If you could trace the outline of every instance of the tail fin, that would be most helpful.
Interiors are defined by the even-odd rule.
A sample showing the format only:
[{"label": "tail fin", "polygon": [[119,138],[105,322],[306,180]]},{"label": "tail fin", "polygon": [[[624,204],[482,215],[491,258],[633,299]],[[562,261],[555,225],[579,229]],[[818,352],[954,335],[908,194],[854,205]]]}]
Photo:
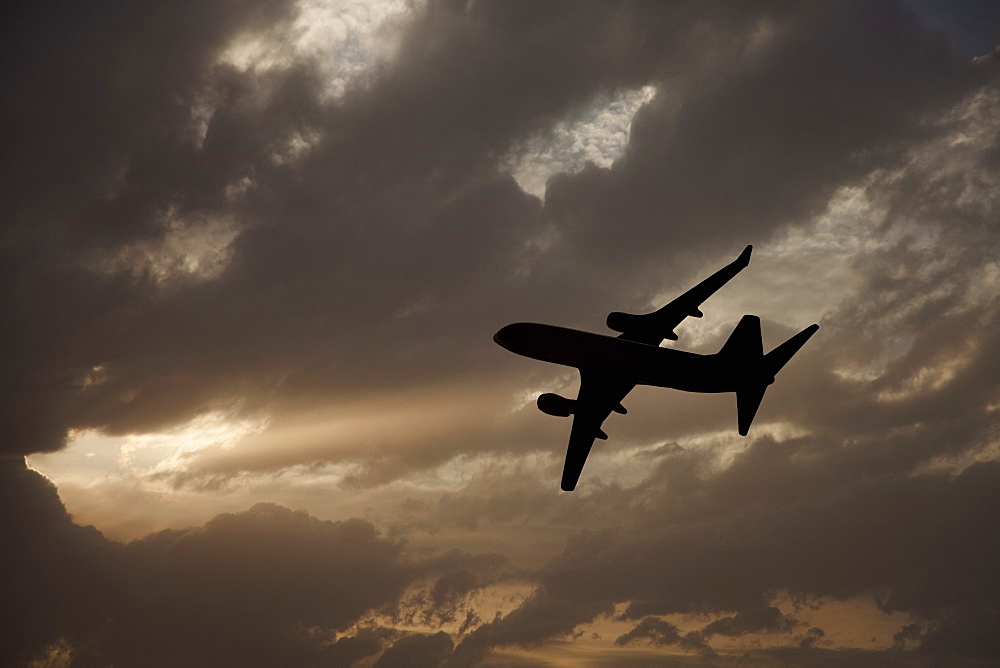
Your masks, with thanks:
[{"label": "tail fin", "polygon": [[744,315],[720,351],[719,355],[732,356],[737,359],[751,361],[763,356],[762,342],[759,317],[754,315]]},{"label": "tail fin", "polygon": [[774,381],[774,377],[778,372],[818,329],[818,325],[814,324],[795,335],[766,355],[762,355],[760,332],[760,320],[755,316],[745,315],[720,352],[729,351],[740,355],[741,363],[746,366],[746,381],[737,391],[738,431],[743,437],[747,434],[767,388]]},{"label": "tail fin", "polygon": [[738,431],[741,436],[746,436],[768,386],[768,384],[758,384],[737,390]]}]

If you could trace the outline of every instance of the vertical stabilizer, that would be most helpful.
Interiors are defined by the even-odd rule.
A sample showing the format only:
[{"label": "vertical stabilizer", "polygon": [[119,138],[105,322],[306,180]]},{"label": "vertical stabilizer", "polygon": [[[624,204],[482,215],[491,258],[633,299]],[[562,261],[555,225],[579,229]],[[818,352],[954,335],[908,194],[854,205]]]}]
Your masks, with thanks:
[{"label": "vertical stabilizer", "polygon": [[759,317],[754,315],[744,315],[718,354],[749,361],[758,359],[763,355],[760,322]]}]

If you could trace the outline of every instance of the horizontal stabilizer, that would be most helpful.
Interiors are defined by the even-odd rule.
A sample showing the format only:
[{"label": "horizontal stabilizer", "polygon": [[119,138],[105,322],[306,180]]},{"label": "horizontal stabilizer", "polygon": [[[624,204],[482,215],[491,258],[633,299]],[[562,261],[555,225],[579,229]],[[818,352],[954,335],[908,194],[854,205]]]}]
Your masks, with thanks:
[{"label": "horizontal stabilizer", "polygon": [[791,358],[819,328],[818,324],[813,324],[792,337],[776,348],[765,355],[765,364],[769,373],[774,376]]},{"label": "horizontal stabilizer", "polygon": [[599,429],[598,429],[596,433],[596,438],[602,440],[607,440],[608,436],[603,430]]}]

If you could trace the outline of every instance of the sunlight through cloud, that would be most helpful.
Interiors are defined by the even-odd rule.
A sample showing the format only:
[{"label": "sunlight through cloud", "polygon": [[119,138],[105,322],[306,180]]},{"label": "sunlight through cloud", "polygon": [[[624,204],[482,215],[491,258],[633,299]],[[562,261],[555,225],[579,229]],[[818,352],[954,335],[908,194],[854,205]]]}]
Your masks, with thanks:
[{"label": "sunlight through cloud", "polygon": [[632,118],[641,106],[653,99],[656,93],[655,86],[645,86],[638,89],[620,91],[612,95],[601,95],[572,119],[559,122],[546,134],[534,137],[511,151],[505,159],[507,168],[524,191],[544,199],[547,179],[559,172],[578,172],[588,161],[602,168],[609,168],[624,152],[627,145]]}]

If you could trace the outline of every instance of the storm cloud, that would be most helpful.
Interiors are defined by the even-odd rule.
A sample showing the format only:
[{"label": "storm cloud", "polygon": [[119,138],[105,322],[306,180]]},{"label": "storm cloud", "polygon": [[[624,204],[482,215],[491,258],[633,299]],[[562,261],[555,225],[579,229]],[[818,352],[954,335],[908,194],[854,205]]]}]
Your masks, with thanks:
[{"label": "storm cloud", "polygon": [[[474,665],[513,647],[542,652],[591,628],[613,628],[594,660],[678,654],[681,663],[724,657],[729,638],[753,638],[761,661],[919,663],[945,658],[988,661],[997,657],[1000,364],[1000,68],[995,51],[971,54],[970,9],[948,22],[918,2],[455,2],[344,4],[267,1],[189,6],[125,2],[4,5],[0,262],[5,351],[0,367],[5,598],[22,611],[3,629],[5,658],[16,663],[67,652],[74,660],[131,664]],[[705,306],[706,318],[678,328],[683,348],[714,353],[745,311],[762,315],[766,349],[815,320],[822,328],[769,389],[750,438],[737,441],[732,399],[636,390],[589,461],[578,493],[555,491],[567,426],[532,410],[538,391],[572,392],[575,375],[510,356],[490,339],[504,323],[533,320],[598,330],[608,310],[649,310],[728,261],[748,242],[756,245],[752,267]],[[63,485],[102,528],[133,497],[163,516],[117,542],[71,518],[49,482],[20,463],[24,455],[68,456],[84,439],[121,439],[109,473]],[[879,647],[864,646],[817,619],[824,604],[867,601],[872,616],[903,620]],[[308,489],[309,500],[358,498],[344,514],[294,510],[273,501]],[[187,527],[158,501],[183,498],[212,507]],[[134,438],[173,433],[172,452],[139,466],[154,448]],[[518,181],[527,160],[550,174],[542,194]],[[176,435],[196,424],[222,424],[213,440],[188,442]],[[612,151],[599,164],[577,157],[583,144]],[[238,510],[217,507],[242,488],[252,500]]]}]

